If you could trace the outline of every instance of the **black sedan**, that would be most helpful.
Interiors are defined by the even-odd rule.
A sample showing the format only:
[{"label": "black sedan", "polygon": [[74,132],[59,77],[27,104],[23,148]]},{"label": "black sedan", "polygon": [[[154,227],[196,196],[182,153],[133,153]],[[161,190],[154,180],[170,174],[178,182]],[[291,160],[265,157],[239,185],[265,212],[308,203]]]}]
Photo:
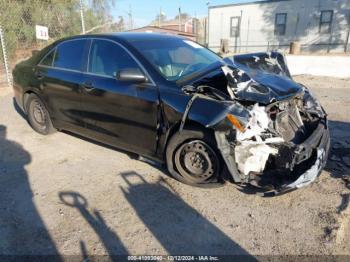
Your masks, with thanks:
[{"label": "black sedan", "polygon": [[174,36],[144,33],[121,33],[117,34],[86,35],[68,38],[57,41],[39,52],[29,59],[18,64],[13,71],[15,100],[26,114],[30,124],[35,131],[46,135],[58,130],[66,130],[103,143],[132,152],[152,160],[165,164],[171,175],[182,182],[197,186],[218,185],[230,180],[243,186],[251,184],[268,192],[279,193],[305,186],[314,181],[325,165],[329,149],[329,134],[325,112],[307,88],[293,81],[282,55],[276,52],[241,55],[224,59],[195,42]]}]

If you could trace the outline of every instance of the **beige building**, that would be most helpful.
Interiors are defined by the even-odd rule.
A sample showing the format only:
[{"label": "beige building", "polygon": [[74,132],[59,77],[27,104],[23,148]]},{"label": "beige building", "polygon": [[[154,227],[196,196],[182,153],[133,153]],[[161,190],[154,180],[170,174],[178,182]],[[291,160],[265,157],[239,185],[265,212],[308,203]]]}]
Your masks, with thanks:
[{"label": "beige building", "polygon": [[339,52],[350,51],[349,39],[350,23],[350,0],[267,0],[248,3],[222,5],[209,7],[209,21],[208,46],[215,51],[219,51],[222,40],[227,39],[230,52],[244,53],[249,52],[275,50],[288,50],[291,42],[296,41],[300,42],[302,52]]}]

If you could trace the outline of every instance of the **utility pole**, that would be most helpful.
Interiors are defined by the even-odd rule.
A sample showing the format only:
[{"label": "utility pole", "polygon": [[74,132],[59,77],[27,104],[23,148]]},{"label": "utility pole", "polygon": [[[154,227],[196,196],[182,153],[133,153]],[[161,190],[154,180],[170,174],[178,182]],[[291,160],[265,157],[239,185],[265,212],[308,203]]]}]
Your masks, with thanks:
[{"label": "utility pole", "polygon": [[161,21],[162,13],[162,8],[160,8],[160,12],[158,18],[158,26],[160,29],[161,25]]},{"label": "utility pole", "polygon": [[350,36],[350,13],[347,18],[348,18],[347,21],[348,19],[347,23],[348,21],[348,29],[345,45],[344,52],[346,53],[348,52],[348,48]]},{"label": "utility pole", "polygon": [[128,14],[129,20],[129,30],[132,30],[133,28],[133,17],[131,5],[129,5],[129,10]]},{"label": "utility pole", "polygon": [[198,25],[197,14],[195,11],[195,15],[194,20],[192,17],[192,34],[193,32],[196,36],[196,40],[198,37]]},{"label": "utility pole", "polygon": [[181,21],[182,23],[181,18],[181,7],[179,7],[179,20],[178,18],[179,22],[178,20],[179,25],[179,29],[177,30],[181,31],[182,31]]},{"label": "utility pole", "polygon": [[84,13],[83,4],[83,0],[80,0],[80,11],[81,19],[82,33],[85,34],[85,28]]},{"label": "utility pole", "polygon": [[248,19],[247,33],[246,42],[246,53],[248,53],[249,38],[250,30],[250,16]]},{"label": "utility pole", "polygon": [[209,7],[211,3],[209,1],[205,4],[207,5],[207,9],[208,15],[206,19],[205,20],[205,43],[208,47],[209,45],[209,18],[210,16]]}]

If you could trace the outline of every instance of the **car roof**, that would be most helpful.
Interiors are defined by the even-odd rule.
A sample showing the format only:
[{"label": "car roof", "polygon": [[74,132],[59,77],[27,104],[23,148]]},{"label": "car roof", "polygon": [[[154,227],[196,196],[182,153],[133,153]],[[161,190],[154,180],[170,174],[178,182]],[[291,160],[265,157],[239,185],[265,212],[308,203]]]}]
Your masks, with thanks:
[{"label": "car roof", "polygon": [[63,41],[73,39],[95,38],[105,38],[113,40],[122,40],[128,42],[141,41],[145,41],[150,40],[148,41],[157,40],[166,40],[183,39],[183,37],[173,35],[158,33],[150,33],[130,32],[123,32],[119,33],[109,33],[97,34],[79,35],[61,39]]}]

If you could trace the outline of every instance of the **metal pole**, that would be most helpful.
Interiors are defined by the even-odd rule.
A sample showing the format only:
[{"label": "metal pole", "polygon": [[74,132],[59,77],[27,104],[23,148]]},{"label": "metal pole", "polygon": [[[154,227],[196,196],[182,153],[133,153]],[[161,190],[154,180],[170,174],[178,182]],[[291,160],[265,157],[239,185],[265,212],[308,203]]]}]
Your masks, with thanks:
[{"label": "metal pole", "polygon": [[133,28],[133,17],[131,5],[129,5],[129,16],[130,26],[130,30],[134,29]]},{"label": "metal pole", "polygon": [[84,15],[83,0],[80,0],[80,10],[81,20],[82,32],[84,35],[86,31],[85,30],[85,26]]},{"label": "metal pole", "polygon": [[298,11],[297,16],[297,18],[296,23],[294,35],[294,41],[297,41],[297,36],[299,24],[300,19],[300,15]]},{"label": "metal pole", "polygon": [[181,7],[179,7],[179,20],[178,18],[179,22],[179,31],[182,31],[182,28],[181,21],[182,23],[181,18]]},{"label": "metal pole", "polygon": [[4,37],[1,25],[0,28],[0,39],[1,45],[3,56],[4,63],[7,80],[9,87],[12,87],[12,83],[10,75],[9,65],[8,64],[6,48],[5,43]]},{"label": "metal pole", "polygon": [[208,18],[204,18],[204,44],[208,46],[207,43],[207,24]]},{"label": "metal pole", "polygon": [[241,15],[239,21],[239,26],[238,31],[239,29],[238,33],[239,41],[239,51],[241,54],[242,43],[242,39],[241,32],[242,34],[241,30],[241,26],[243,19],[243,10],[241,10]]},{"label": "metal pole", "polygon": [[158,26],[160,29],[161,25],[161,18],[162,14],[162,10],[160,7],[160,11],[158,19]]},{"label": "metal pole", "polygon": [[250,27],[250,18],[248,18],[248,26],[247,30],[246,45],[246,51],[248,54],[248,47],[249,41]]},{"label": "metal pole", "polygon": [[328,44],[327,53],[330,53],[331,49],[331,47],[333,39],[333,29],[334,25],[333,18],[334,20],[334,16],[333,14],[332,21],[330,31],[329,43]]},{"label": "metal pole", "polygon": [[348,49],[350,34],[350,13],[348,16],[348,29],[345,45],[344,52],[347,53]]},{"label": "metal pole", "polygon": [[210,9],[209,11],[210,2],[207,2],[208,15],[206,19],[205,20],[205,42],[208,48],[209,48],[209,30],[210,14]]},{"label": "metal pole", "polygon": [[347,33],[347,38],[346,39],[344,51],[346,54],[348,52],[348,48],[350,35],[350,26]]}]

